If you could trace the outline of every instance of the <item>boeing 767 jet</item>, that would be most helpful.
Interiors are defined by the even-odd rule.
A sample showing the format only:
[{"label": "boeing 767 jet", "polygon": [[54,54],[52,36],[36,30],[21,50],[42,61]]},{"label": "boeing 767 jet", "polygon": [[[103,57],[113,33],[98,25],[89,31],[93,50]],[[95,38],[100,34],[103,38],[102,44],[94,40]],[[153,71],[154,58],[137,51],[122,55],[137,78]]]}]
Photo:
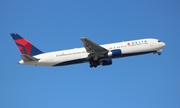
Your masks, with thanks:
[{"label": "boeing 767 jet", "polygon": [[152,53],[156,54],[161,55],[162,50],[165,46],[166,44],[158,39],[150,38],[135,40],[120,42],[107,44],[99,45],[96,43],[92,41],[87,38],[81,38],[82,43],[83,41],[84,47],[57,51],[49,52],[44,52],[40,50],[18,34],[16,33],[12,33],[11,35],[13,39],[21,53],[22,60],[19,61],[19,64],[33,65],[38,66],[62,66],[75,64],[84,63],[89,63],[91,68],[96,67],[100,65],[104,66],[111,65],[112,63],[112,59],[132,56],[146,54]]}]

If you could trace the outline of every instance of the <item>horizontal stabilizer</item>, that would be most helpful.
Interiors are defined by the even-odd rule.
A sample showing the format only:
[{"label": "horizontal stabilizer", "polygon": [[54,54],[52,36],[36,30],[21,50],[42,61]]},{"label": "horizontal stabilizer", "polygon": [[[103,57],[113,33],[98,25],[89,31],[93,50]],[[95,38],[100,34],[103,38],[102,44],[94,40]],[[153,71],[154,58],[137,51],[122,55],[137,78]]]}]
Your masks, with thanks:
[{"label": "horizontal stabilizer", "polygon": [[38,61],[39,59],[36,58],[25,54],[21,55],[21,56],[24,62],[34,61]]}]

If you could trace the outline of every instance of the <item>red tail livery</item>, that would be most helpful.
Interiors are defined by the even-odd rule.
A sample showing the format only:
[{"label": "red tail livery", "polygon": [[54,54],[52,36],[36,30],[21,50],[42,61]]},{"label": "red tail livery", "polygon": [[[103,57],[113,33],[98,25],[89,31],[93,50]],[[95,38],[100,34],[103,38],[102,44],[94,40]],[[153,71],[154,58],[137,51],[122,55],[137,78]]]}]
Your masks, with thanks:
[{"label": "red tail livery", "polygon": [[37,55],[43,53],[43,52],[34,46],[29,42],[18,34],[16,33],[12,33],[11,35],[14,40],[14,41],[18,47],[18,48],[22,54],[24,54],[32,56]]}]

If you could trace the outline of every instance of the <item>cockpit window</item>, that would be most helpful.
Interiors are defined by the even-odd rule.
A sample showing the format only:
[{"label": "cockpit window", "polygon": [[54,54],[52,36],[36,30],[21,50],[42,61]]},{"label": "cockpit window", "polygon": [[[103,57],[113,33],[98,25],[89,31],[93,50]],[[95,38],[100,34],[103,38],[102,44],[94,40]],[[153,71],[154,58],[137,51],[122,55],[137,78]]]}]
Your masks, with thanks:
[{"label": "cockpit window", "polygon": [[158,42],[161,42],[159,39]]}]

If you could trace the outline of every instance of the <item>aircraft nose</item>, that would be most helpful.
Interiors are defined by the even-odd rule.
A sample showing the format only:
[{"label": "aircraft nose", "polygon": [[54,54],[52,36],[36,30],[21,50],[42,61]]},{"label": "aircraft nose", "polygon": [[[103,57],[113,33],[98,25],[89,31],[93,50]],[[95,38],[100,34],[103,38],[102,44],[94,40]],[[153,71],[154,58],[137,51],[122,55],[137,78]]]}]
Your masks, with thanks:
[{"label": "aircraft nose", "polygon": [[167,45],[163,42],[162,41],[162,46],[165,47]]}]

